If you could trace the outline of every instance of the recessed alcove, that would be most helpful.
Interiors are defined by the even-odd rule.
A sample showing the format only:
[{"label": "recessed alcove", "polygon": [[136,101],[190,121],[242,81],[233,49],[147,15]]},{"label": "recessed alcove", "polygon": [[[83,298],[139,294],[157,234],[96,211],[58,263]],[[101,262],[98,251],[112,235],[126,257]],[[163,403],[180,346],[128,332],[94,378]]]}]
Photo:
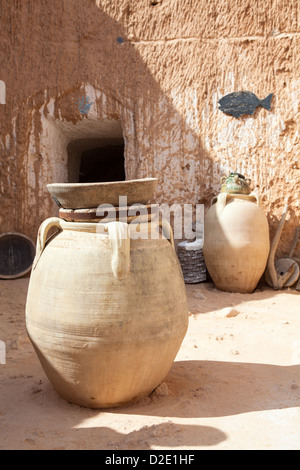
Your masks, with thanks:
[{"label": "recessed alcove", "polygon": [[125,143],[122,126],[119,120],[85,119],[74,124],[70,122],[57,120],[51,122],[45,119],[45,137],[44,144],[50,151],[53,164],[53,171],[58,175],[52,178],[55,181],[74,183],[95,182],[121,181],[126,179],[125,160]]},{"label": "recessed alcove", "polygon": [[77,182],[81,183],[119,181],[125,180],[125,169],[124,146],[124,142],[123,138],[107,138],[98,139],[90,138],[71,140],[67,146],[68,158],[68,182]]}]

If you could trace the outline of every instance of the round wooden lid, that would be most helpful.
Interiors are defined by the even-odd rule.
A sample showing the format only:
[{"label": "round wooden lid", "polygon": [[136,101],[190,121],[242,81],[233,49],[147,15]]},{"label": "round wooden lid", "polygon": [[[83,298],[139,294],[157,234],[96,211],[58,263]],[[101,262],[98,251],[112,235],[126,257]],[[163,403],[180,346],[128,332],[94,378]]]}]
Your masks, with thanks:
[{"label": "round wooden lid", "polygon": [[32,240],[23,234],[12,232],[8,232],[0,235],[0,279],[13,279],[18,278],[26,274],[30,271],[35,255],[35,245]]}]

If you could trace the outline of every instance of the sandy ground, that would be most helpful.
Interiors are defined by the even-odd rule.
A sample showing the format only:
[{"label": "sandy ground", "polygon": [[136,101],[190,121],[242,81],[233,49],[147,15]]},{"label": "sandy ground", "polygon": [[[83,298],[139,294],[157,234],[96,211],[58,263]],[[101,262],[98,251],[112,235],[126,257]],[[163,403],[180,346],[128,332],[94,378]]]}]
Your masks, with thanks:
[{"label": "sandy ground", "polygon": [[219,291],[209,282],[186,286],[190,311],[188,332],[171,370],[162,385],[147,398],[132,405],[103,411],[86,409],[69,403],[60,398],[49,383],[26,335],[24,313],[29,277],[11,281],[0,281],[0,339],[6,343],[6,364],[0,365],[0,449],[46,449],[171,450],[289,449],[300,450],[300,293],[290,288],[277,292],[262,284],[253,294],[232,294]]}]

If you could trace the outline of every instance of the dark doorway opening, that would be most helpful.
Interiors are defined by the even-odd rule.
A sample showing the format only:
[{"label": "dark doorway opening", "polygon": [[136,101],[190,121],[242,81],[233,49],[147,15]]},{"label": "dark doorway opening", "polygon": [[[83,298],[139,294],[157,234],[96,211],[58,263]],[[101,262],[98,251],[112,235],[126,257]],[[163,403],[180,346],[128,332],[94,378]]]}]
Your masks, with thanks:
[{"label": "dark doorway opening", "polygon": [[125,180],[124,143],[123,145],[108,145],[95,148],[91,148],[82,152],[80,161],[79,176],[79,183],[101,182],[120,181]]},{"label": "dark doorway opening", "polygon": [[125,143],[123,137],[105,137],[101,138],[88,138],[74,139],[69,142],[67,146],[68,158],[68,183],[87,183],[100,182],[121,181],[126,180],[125,161],[125,157],[124,153],[125,147]]}]

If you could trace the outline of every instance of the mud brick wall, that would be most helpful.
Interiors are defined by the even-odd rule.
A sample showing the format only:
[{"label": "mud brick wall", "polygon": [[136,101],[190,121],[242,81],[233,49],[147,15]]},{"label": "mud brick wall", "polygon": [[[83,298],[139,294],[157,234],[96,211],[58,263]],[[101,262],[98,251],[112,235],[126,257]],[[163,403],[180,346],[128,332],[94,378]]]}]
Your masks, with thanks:
[{"label": "mud brick wall", "polygon": [[[0,57],[0,79],[6,84],[6,104],[0,104],[0,214],[1,232],[17,230],[35,238],[39,224],[47,217],[57,214],[57,209],[46,189],[46,183],[74,180],[81,143],[102,139],[124,140],[126,178],[157,177],[159,182],[155,199],[157,203],[204,203],[208,209],[211,198],[220,190],[220,178],[232,171],[239,171],[252,180],[252,188],[258,187],[273,237],[285,203],[289,204],[289,211],[279,248],[284,254],[289,251],[295,228],[299,224],[300,202],[299,118],[300,113],[300,4],[298,0],[110,0],[1,0]],[[226,94],[241,90],[253,91],[261,100],[273,92],[271,111],[258,107],[252,116],[243,116],[237,119],[218,110],[218,100]],[[78,105],[79,99],[86,99],[90,105],[84,115]],[[72,155],[74,169],[70,160],[70,146],[75,148]]]}]

